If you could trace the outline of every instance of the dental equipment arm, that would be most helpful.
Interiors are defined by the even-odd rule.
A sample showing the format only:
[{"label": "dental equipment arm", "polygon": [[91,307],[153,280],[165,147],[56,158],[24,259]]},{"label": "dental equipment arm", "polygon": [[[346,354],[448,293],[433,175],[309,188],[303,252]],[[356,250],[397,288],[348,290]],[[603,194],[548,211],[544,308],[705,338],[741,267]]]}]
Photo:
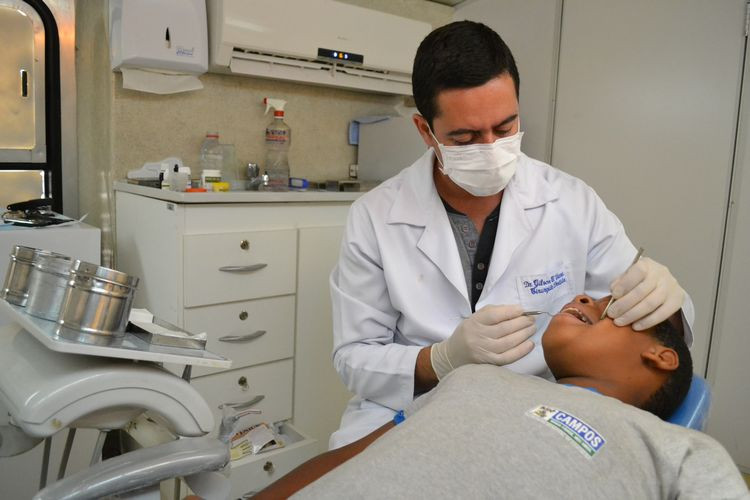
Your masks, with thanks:
[{"label": "dental equipment arm", "polygon": [[[193,478],[196,484],[203,483],[198,476],[202,473],[221,469],[230,461],[230,442],[238,420],[246,415],[262,413],[257,409],[248,409],[230,414],[231,409],[222,404],[223,415],[218,438],[205,437],[181,439],[160,445],[133,451],[100,463],[95,466],[63,479],[39,492],[33,499],[38,500],[71,500],[81,498],[99,498],[103,496],[119,494],[141,489],[165,480],[177,477],[184,477],[194,491]],[[209,496],[201,491],[201,496],[211,498],[224,498],[228,492],[228,486],[224,492],[220,481],[206,481],[207,486],[222,491]]]},{"label": "dental equipment arm", "polygon": [[229,444],[238,420],[246,415],[262,413],[253,408],[231,414],[227,414],[231,409],[222,404],[223,415],[218,438],[201,437],[181,439],[160,445],[129,452],[118,457],[112,458],[57,482],[37,493],[33,500],[71,500],[81,498],[98,498],[142,489],[167,479],[183,476],[193,490],[200,485],[210,491],[200,491],[201,496],[212,500],[216,498],[225,498],[229,491],[227,479],[221,476],[217,480],[206,475],[227,465],[230,457]]},{"label": "dental equipment arm", "polygon": [[141,449],[101,462],[94,466],[61,480],[42,490],[34,496],[34,500],[69,500],[85,498],[99,498],[143,488],[174,477],[185,477],[205,471],[219,470],[229,462],[229,449],[227,444],[214,438],[183,438],[182,439],[156,446]]}]

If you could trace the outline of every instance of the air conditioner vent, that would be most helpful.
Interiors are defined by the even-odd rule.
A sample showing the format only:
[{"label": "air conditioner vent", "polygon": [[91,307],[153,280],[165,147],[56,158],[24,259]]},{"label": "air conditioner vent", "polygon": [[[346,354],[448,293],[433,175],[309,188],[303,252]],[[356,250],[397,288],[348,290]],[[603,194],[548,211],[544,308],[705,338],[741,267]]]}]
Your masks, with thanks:
[{"label": "air conditioner vent", "polygon": [[[342,71],[342,69],[354,69],[359,71],[383,75],[388,75],[392,73],[391,71],[362,67],[356,64],[340,64],[318,59],[314,59],[298,57],[286,55],[274,54],[238,48],[234,48],[235,57],[242,57],[242,55],[248,55],[263,56],[267,62],[273,62],[282,59],[299,62],[303,62],[318,65],[323,69],[336,68],[336,71]],[[251,59],[252,57],[247,58]]]},{"label": "air conditioner vent", "polygon": [[[411,95],[411,72],[414,55],[420,42],[432,29],[428,23],[332,0],[208,0],[211,70],[233,74],[287,80],[318,85],[326,85],[370,92]],[[324,56],[337,53],[350,61],[338,61]]]}]

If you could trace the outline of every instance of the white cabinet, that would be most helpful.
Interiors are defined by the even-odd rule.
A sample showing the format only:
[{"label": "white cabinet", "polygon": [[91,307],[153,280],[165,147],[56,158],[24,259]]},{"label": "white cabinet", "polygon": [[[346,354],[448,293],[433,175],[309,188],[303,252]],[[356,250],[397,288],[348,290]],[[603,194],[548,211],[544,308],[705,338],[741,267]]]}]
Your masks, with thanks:
[{"label": "white cabinet", "polygon": [[337,428],[349,394],[331,366],[332,328],[328,276],[336,262],[348,208],[357,193],[174,193],[123,184],[116,184],[117,268],[142,278],[135,299],[136,307],[145,307],[163,319],[196,333],[206,331],[209,349],[233,360],[231,370],[193,368],[193,384],[213,409],[218,423],[221,404],[260,409],[263,413],[242,418],[242,428],[263,421],[279,425],[288,440],[283,448],[232,462],[232,497],[260,489],[326,448],[330,433]]}]

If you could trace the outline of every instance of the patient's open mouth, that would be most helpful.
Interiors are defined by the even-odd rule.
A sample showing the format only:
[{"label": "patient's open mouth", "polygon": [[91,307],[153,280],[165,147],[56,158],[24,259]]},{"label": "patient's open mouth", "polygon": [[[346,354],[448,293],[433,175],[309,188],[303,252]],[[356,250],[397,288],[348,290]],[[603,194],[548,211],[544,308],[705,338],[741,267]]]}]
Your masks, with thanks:
[{"label": "patient's open mouth", "polygon": [[591,320],[579,310],[573,307],[566,307],[560,312],[573,315],[581,321],[587,324],[591,325],[593,324]]}]

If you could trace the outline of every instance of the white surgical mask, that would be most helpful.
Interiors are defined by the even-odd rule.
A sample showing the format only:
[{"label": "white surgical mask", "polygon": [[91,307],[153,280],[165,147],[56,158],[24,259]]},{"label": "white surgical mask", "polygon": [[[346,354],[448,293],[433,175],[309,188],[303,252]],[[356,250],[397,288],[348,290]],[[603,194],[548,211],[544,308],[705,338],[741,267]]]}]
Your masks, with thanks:
[{"label": "white surgical mask", "polygon": [[520,149],[523,132],[518,132],[512,136],[501,138],[490,144],[475,144],[455,146],[445,146],[438,141],[430,129],[431,134],[438,146],[441,154],[436,156],[441,165],[440,169],[443,174],[448,176],[453,182],[472,195],[482,197],[496,194],[505,188],[515,173],[519,157],[521,153]]}]

